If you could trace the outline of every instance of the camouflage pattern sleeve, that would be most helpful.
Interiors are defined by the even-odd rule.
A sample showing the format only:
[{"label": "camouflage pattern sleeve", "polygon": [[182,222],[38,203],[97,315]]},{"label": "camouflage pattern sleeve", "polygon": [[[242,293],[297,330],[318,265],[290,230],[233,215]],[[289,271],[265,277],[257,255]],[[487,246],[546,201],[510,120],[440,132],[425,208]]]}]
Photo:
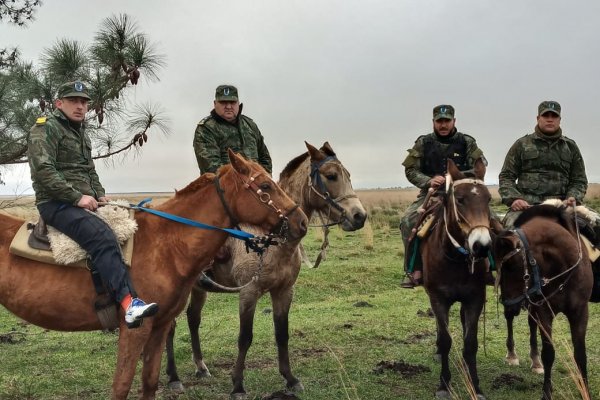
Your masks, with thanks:
[{"label": "camouflage pattern sleeve", "polygon": [[257,143],[258,161],[269,174],[272,174],[272,162],[270,154],[264,142],[264,138],[255,123],[256,128],[257,138]]},{"label": "camouflage pattern sleeve", "polygon": [[523,194],[517,189],[517,179],[521,169],[521,154],[520,154],[522,147],[519,139],[518,141],[513,144],[506,155],[504,163],[499,176],[499,192],[503,204],[510,206],[514,200],[523,198]]},{"label": "camouflage pattern sleeve", "polygon": [[414,144],[413,148],[409,149],[407,156],[402,164],[405,168],[405,175],[409,182],[417,187],[422,189],[427,187],[431,177],[421,172],[422,167],[421,164],[423,154],[423,143],[420,137]]},{"label": "camouflage pattern sleeve", "polygon": [[467,159],[468,169],[461,172],[466,173],[474,174],[474,164],[478,159],[482,159],[487,167],[487,161],[484,156],[483,152],[478,146],[475,139],[471,135],[463,134],[465,138],[467,145]]},{"label": "camouflage pattern sleeve", "polygon": [[[93,167],[89,173],[91,181],[90,184],[92,188],[97,195],[96,195],[98,199],[106,196],[105,190],[101,184],[100,180],[95,168],[94,162],[90,155],[91,164]],[[88,135],[85,133],[85,139],[86,143],[91,150],[91,142]]]},{"label": "camouflage pattern sleeve", "polygon": [[44,125],[35,125],[31,131],[28,143],[28,156],[32,180],[38,184],[42,190],[54,199],[76,205],[83,195],[65,180],[64,176],[56,168],[56,162],[61,136],[60,131],[49,124]]},{"label": "camouflage pattern sleeve", "polygon": [[222,164],[220,156],[220,148],[214,134],[206,125],[203,120],[198,125],[195,131],[193,145],[199,169],[201,174],[209,172],[215,173]]},{"label": "camouflage pattern sleeve", "polygon": [[584,161],[579,149],[575,142],[572,142],[572,148],[573,156],[566,195],[566,197],[574,197],[578,203],[582,203],[587,190],[588,183],[586,174]]}]

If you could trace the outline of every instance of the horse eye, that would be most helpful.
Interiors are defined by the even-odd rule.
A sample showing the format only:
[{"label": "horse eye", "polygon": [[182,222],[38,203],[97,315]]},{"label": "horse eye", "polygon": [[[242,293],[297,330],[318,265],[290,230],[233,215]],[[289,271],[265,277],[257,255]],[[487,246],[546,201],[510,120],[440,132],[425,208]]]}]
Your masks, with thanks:
[{"label": "horse eye", "polygon": [[463,205],[463,201],[465,200],[461,197],[455,197],[456,201],[459,205]]},{"label": "horse eye", "polygon": [[267,191],[271,189],[271,186],[269,182],[264,182],[260,184],[260,189],[264,191]]},{"label": "horse eye", "polygon": [[327,175],[326,176],[327,180],[334,181],[338,180],[337,179],[337,174],[329,174]]}]

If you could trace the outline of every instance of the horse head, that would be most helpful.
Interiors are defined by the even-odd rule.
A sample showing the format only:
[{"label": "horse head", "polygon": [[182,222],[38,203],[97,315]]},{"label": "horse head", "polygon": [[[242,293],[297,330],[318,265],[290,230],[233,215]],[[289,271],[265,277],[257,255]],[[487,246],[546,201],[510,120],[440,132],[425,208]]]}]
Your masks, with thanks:
[{"label": "horse head", "polygon": [[464,238],[467,252],[475,257],[484,257],[488,255],[492,242],[490,232],[490,216],[489,203],[491,199],[490,193],[483,181],[486,170],[484,162],[479,158],[475,163],[472,176],[468,176],[459,170],[451,159],[448,159],[446,180],[445,215],[449,237],[457,249],[461,250],[460,244],[454,239],[454,235]]},{"label": "horse head", "polygon": [[258,163],[247,160],[229,149],[228,154],[231,168],[224,167],[219,170],[219,184],[225,193],[237,193],[224,199],[224,206],[230,209],[235,219],[253,225],[259,226],[266,231],[278,232],[282,236],[293,240],[302,238],[307,232],[308,219],[304,212],[297,205],[279,186]]},{"label": "horse head", "polygon": [[320,150],[305,142],[310,158],[310,176],[309,180],[310,192],[310,201],[315,210],[319,210],[323,214],[331,221],[336,221],[344,231],[354,231],[363,227],[367,216],[366,211],[352,187],[349,173],[339,160],[328,142],[324,143]]}]

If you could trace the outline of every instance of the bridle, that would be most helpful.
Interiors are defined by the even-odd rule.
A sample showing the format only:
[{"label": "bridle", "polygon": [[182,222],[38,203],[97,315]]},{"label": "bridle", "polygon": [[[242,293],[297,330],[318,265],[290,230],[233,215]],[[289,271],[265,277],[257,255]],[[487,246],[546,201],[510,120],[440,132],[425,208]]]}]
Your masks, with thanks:
[{"label": "bridle", "polygon": [[459,243],[450,232],[448,228],[449,212],[451,212],[460,229],[464,236],[466,241],[473,230],[479,228],[484,228],[489,231],[489,226],[481,225],[477,225],[473,226],[463,214],[458,209],[456,203],[456,199],[454,195],[454,187],[464,184],[479,185],[486,185],[481,179],[464,178],[453,182],[448,174],[445,181],[448,182],[447,192],[447,196],[451,201],[451,209],[444,205],[443,215],[444,219],[444,224],[446,235],[456,250],[464,256],[469,256],[471,259],[471,273],[473,273],[474,268],[474,264],[477,260],[472,255],[466,247],[459,244]]},{"label": "bridle", "polygon": [[[518,236],[519,242],[514,250],[505,255],[502,259],[499,266],[498,271],[500,271],[503,264],[516,255],[520,253],[522,257],[522,262],[524,273],[523,277],[524,287],[523,294],[511,299],[503,299],[502,302],[505,306],[510,306],[520,304],[526,300],[530,304],[536,306],[542,305],[555,295],[562,291],[572,276],[575,268],[579,266],[583,255],[582,251],[581,240],[579,236],[579,228],[575,211],[574,214],[576,230],[576,235],[578,239],[578,259],[572,266],[550,278],[545,278],[541,275],[539,266],[531,252],[529,243],[525,234],[520,228],[516,228],[510,231]],[[551,282],[565,275],[567,275],[562,283],[551,293],[546,297],[541,289],[546,286]],[[540,295],[542,300],[536,301],[532,300],[532,296]]]},{"label": "bridle", "polygon": [[[258,236],[246,242],[246,246],[254,251],[261,253],[270,245],[287,242],[288,238],[287,234],[289,229],[289,221],[288,216],[300,206],[296,204],[285,212],[273,202],[269,193],[264,192],[255,182],[256,178],[265,173],[259,171],[254,175],[247,178],[234,169],[237,178],[243,183],[244,188],[250,190],[254,197],[277,214],[281,222],[275,226],[273,231],[266,235],[262,236]],[[214,180],[217,192],[223,206],[233,225],[239,229],[239,222],[234,216],[224,197],[224,191],[221,187],[219,181],[220,177],[218,175]],[[274,239],[279,239],[279,242]]]},{"label": "bridle", "polygon": [[[330,193],[323,181],[320,174],[320,168],[327,163],[334,163],[339,166],[342,172],[342,178],[345,180],[349,178],[349,174],[339,161],[336,156],[326,156],[323,160],[311,162],[311,170],[308,179],[308,184],[309,190],[328,204],[327,220],[331,222],[321,224],[316,227],[327,227],[337,225],[343,221],[348,219],[345,209],[340,204],[341,201],[351,198],[357,198],[358,196],[354,193],[346,193],[336,198],[332,198]],[[331,221],[331,215],[332,208],[339,212],[339,218],[337,221]],[[318,211],[320,216],[322,217],[322,213]]]}]

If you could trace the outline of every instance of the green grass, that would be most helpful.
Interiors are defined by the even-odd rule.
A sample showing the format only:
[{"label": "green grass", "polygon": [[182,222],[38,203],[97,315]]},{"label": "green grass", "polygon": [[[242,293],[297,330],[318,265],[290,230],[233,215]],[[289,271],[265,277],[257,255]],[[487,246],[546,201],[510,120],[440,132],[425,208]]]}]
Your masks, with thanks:
[{"label": "green grass", "polygon": [[[431,399],[438,383],[440,367],[432,358],[435,340],[435,321],[425,313],[429,307],[428,299],[423,289],[410,290],[400,289],[402,253],[400,236],[397,227],[397,210],[372,220],[372,231],[345,233],[336,228],[330,234],[330,246],[327,259],[316,269],[303,268],[297,283],[290,319],[290,348],[293,372],[302,380],[306,390],[299,398],[312,400],[361,399]],[[0,399],[104,399],[109,397],[116,356],[117,335],[99,332],[79,333],[50,332],[21,322],[0,307]],[[180,375],[188,391],[177,398],[162,387],[167,380],[162,372],[159,399],[227,399],[231,388],[230,373],[237,351],[237,299],[235,295],[211,294],[204,312],[202,336],[205,360],[214,377],[199,381],[194,375],[185,316],[179,316],[175,347]],[[540,398],[542,377],[529,372],[527,327],[524,315],[516,319],[517,350],[521,358],[521,367],[510,367],[504,364],[506,330],[502,312],[490,287],[485,317],[480,322],[478,363],[481,386],[488,398],[499,400]],[[266,295],[257,306],[254,342],[249,353],[244,385],[253,400],[284,388],[284,383],[278,372],[269,299]],[[560,316],[555,324],[555,339],[559,343],[553,377],[556,399],[578,399],[575,385],[568,374],[568,352],[562,344],[570,340],[566,319]],[[592,397],[600,397],[600,343],[596,333],[599,329],[599,305],[591,304],[588,334],[588,363]],[[460,399],[468,398],[457,365],[462,347],[457,304],[452,308],[451,325],[454,341],[452,352],[453,387]],[[377,374],[373,371],[381,361],[405,362],[423,371],[407,377],[389,370]],[[305,242],[308,253],[314,260],[321,245],[319,232],[311,231]],[[137,375],[130,397],[135,399],[140,380]]]}]

